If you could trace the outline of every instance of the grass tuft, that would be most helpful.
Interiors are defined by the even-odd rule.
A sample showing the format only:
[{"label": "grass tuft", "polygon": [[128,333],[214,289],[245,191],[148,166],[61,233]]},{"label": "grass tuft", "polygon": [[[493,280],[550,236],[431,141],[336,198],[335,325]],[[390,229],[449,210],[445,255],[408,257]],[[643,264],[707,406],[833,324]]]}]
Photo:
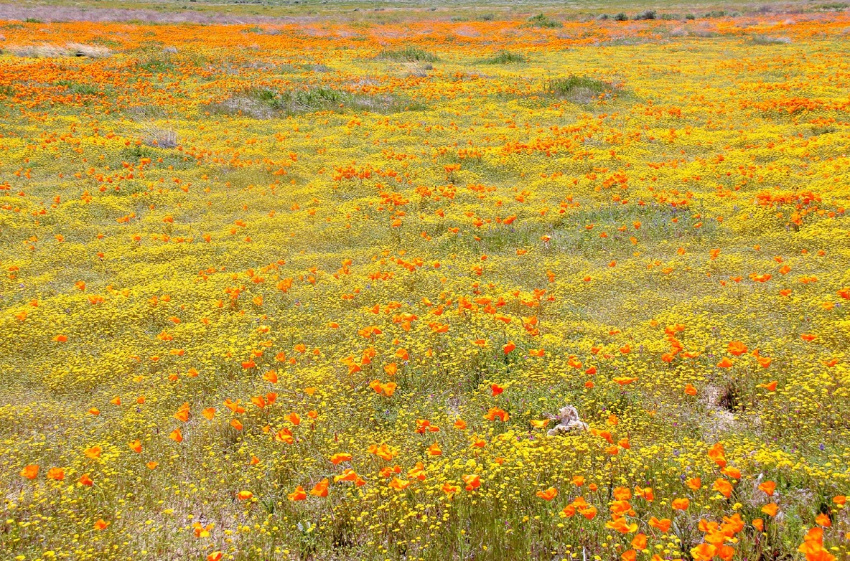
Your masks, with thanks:
[{"label": "grass tuft", "polygon": [[526,25],[530,27],[541,28],[559,28],[564,27],[562,23],[549,17],[544,14],[540,13],[540,14],[530,17],[527,21]]},{"label": "grass tuft", "polygon": [[251,88],[235,95],[222,102],[211,104],[204,108],[212,113],[235,115],[244,115],[259,119],[265,119],[282,116],[324,111],[332,111],[337,112],[344,109],[377,113],[394,113],[411,110],[421,110],[425,108],[424,104],[390,94],[372,95],[359,94],[323,86],[280,91],[272,88]]},{"label": "grass tuft", "polygon": [[5,49],[17,56],[25,58],[51,58],[74,57],[103,58],[111,56],[112,52],[108,48],[77,43],[68,43],[64,46],[47,44],[33,45],[11,45]]},{"label": "grass tuft", "polygon": [[435,55],[420,48],[415,46],[407,46],[403,48],[395,50],[384,50],[379,53],[376,58],[380,60],[385,60],[399,62],[436,62],[440,59]]},{"label": "grass tuft", "polygon": [[791,39],[787,37],[772,37],[760,35],[756,35],[751,38],[750,43],[756,45],[768,46],[773,45],[782,45],[791,43]]},{"label": "grass tuft", "polygon": [[527,57],[521,54],[511,52],[503,49],[493,56],[482,60],[481,63],[486,64],[509,64],[524,63],[528,61]]},{"label": "grass tuft", "polygon": [[549,80],[544,84],[544,91],[549,95],[568,100],[574,103],[588,103],[612,93],[620,89],[620,88],[611,83],[584,76],[573,75],[565,78],[557,78]]}]

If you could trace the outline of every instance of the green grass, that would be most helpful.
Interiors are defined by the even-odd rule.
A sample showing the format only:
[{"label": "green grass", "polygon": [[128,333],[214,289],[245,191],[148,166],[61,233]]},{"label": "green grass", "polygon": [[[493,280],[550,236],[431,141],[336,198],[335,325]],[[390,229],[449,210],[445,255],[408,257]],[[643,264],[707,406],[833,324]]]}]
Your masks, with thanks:
[{"label": "green grass", "polygon": [[493,56],[482,60],[481,63],[486,64],[498,64],[502,65],[507,64],[524,63],[528,61],[527,57],[521,54],[503,50]]},{"label": "green grass", "polygon": [[749,41],[755,45],[769,46],[774,45],[782,45],[791,43],[791,39],[784,37],[755,36]]},{"label": "green grass", "polygon": [[549,80],[544,84],[544,90],[548,95],[563,99],[576,103],[588,103],[604,95],[612,93],[618,89],[611,83],[584,76],[573,75],[565,78],[557,78]]},{"label": "green grass", "polygon": [[541,13],[531,17],[527,21],[527,25],[531,27],[540,28],[559,28],[563,26],[562,23],[547,16]]},{"label": "green grass", "polygon": [[422,110],[426,108],[425,104],[405,98],[388,94],[380,95],[369,95],[353,93],[323,86],[290,90],[278,90],[271,88],[252,88],[236,93],[225,101],[208,105],[205,110],[215,114],[246,115],[261,119],[323,111],[331,111],[335,112],[345,109],[375,113],[392,113]]},{"label": "green grass", "polygon": [[56,83],[58,85],[67,88],[68,93],[80,95],[96,95],[100,93],[100,91],[97,87],[87,84],[78,83],[67,80],[62,80]]},{"label": "green grass", "polygon": [[399,62],[435,62],[439,60],[437,56],[418,47],[412,46],[408,46],[403,48],[395,50],[383,50],[375,57],[378,59]]}]

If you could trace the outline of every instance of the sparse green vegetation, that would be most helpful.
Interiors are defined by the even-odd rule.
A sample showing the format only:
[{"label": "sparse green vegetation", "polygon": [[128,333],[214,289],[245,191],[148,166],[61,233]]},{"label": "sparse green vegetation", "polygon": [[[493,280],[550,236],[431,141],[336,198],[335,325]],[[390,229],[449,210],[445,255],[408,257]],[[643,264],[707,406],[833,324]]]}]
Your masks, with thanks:
[{"label": "sparse green vegetation", "polygon": [[395,50],[384,50],[379,53],[376,58],[382,60],[386,60],[400,62],[436,62],[440,59],[435,55],[419,47],[413,46],[407,46],[403,48]]},{"label": "sparse green vegetation", "polygon": [[782,45],[791,43],[790,38],[786,37],[774,37],[768,36],[758,35],[752,37],[750,41],[752,44],[757,45],[769,46],[772,45]]},{"label": "sparse green vegetation", "polygon": [[482,60],[482,64],[514,64],[527,62],[527,57],[521,54],[503,50],[498,52],[493,56]]},{"label": "sparse green vegetation", "polygon": [[527,21],[527,25],[531,27],[542,28],[558,28],[563,27],[563,23],[559,21],[553,19],[541,13],[531,17]]},{"label": "sparse green vegetation", "polygon": [[547,80],[544,85],[544,90],[547,94],[577,103],[588,103],[599,98],[604,95],[612,93],[618,89],[611,83],[584,76],[579,76],[573,75],[565,78],[556,78]]}]

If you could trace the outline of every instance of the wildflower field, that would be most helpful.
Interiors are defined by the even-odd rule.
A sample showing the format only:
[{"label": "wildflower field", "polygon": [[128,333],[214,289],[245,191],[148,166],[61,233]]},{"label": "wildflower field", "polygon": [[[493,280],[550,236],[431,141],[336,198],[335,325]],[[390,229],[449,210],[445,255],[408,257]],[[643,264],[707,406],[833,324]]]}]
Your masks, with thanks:
[{"label": "wildflower field", "polygon": [[[660,14],[580,20],[530,12],[510,19],[423,13],[399,22],[337,18],[238,24],[0,21],[0,558],[19,560],[444,560],[561,559],[637,561],[734,559],[827,561],[850,558],[850,221],[850,11],[833,10],[662,18]],[[581,418],[570,431],[557,429],[559,410],[571,405]]]}]

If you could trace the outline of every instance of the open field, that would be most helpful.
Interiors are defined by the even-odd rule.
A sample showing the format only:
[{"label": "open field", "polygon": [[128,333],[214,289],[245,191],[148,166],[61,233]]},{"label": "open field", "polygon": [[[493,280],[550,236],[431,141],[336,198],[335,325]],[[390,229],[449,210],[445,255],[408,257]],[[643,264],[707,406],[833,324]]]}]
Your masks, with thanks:
[{"label": "open field", "polygon": [[[850,236],[846,210],[850,202],[850,13],[840,4],[745,5],[660,3],[651,17],[644,4],[434,5],[435,11],[390,3],[379,13],[352,4],[192,5],[201,22],[163,23],[189,3],[131,3],[145,17],[85,17],[152,21],[49,21],[127,2],[27,2],[0,6],[0,110],[0,560],[503,560],[842,560],[850,558]],[[571,404],[581,418],[572,431],[556,430],[558,410]]]},{"label": "open field", "polygon": [[850,4],[843,0],[801,0],[761,2],[733,2],[726,0],[659,0],[650,6],[643,0],[625,0],[614,2],[607,0],[541,0],[517,1],[469,0],[465,1],[435,0],[427,1],[385,0],[375,2],[360,0],[17,0],[0,0],[0,20],[35,19],[43,21],[104,21],[226,23],[271,23],[319,21],[345,23],[399,23],[405,21],[446,21],[483,20],[517,21],[542,12],[559,20],[584,21],[605,15],[613,16],[621,12],[633,16],[651,9],[656,11],[659,17],[683,18],[688,15],[711,18],[746,15],[783,14],[795,15],[847,11]]}]

